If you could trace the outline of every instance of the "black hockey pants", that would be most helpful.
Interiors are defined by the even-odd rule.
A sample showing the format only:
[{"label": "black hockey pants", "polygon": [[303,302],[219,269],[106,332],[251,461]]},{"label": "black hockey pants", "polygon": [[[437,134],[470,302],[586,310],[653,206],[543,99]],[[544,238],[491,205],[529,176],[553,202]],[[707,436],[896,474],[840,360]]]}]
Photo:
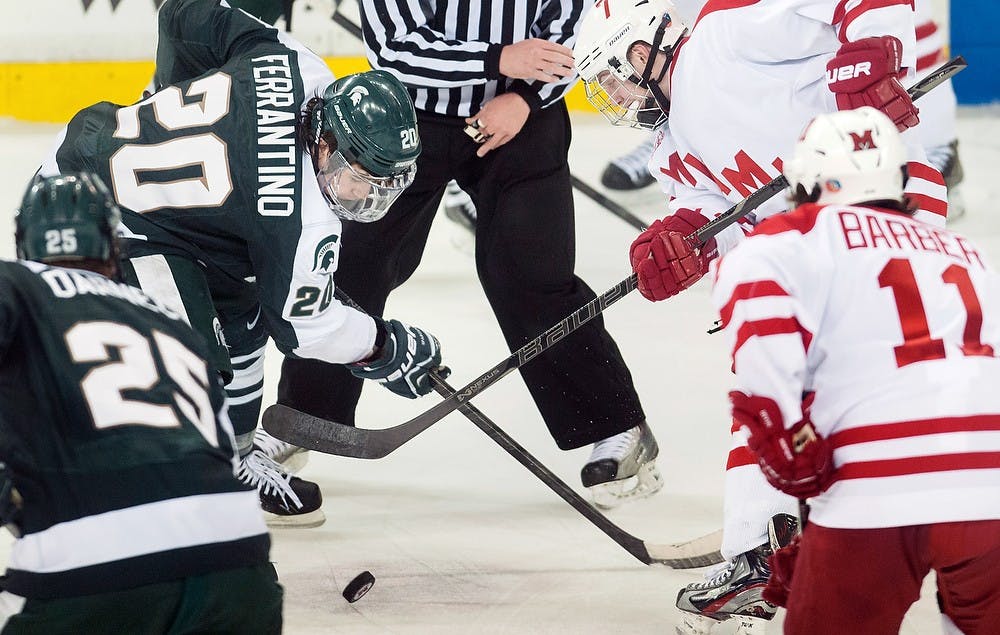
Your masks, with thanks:
[{"label": "black hockey pants", "polygon": [[[574,274],[575,258],[574,208],[567,159],[570,137],[569,117],[563,101],[531,115],[519,135],[484,158],[475,157],[477,146],[463,131],[464,119],[419,113],[419,130],[423,146],[414,183],[403,193],[383,220],[371,224],[345,223],[337,285],[370,313],[381,316],[389,292],[407,280],[417,267],[447,182],[453,177],[472,198],[478,211],[475,244],[477,273],[509,348],[514,351],[595,297],[594,292]],[[620,433],[643,422],[644,416],[630,373],[600,316],[519,369],[553,438],[561,449],[572,449]],[[286,359],[283,365],[278,401],[314,415],[352,425],[362,383],[343,367],[310,360]],[[434,323],[420,325],[434,333]]]}]

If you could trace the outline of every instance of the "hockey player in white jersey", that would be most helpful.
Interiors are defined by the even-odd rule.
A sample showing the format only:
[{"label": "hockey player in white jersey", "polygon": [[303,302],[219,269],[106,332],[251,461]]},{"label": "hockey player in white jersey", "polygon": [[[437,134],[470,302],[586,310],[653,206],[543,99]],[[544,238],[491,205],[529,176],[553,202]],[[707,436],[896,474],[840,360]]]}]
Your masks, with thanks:
[{"label": "hockey player in white jersey", "polygon": [[[908,0],[869,3],[822,0],[707,2],[689,29],[668,0],[601,0],[586,17],[575,49],[575,59],[589,99],[614,124],[653,129],[666,122],[653,158],[656,174],[668,196],[671,214],[653,223],[631,245],[630,254],[641,294],[653,301],[666,299],[693,285],[706,273],[710,260],[738,245],[757,222],[786,209],[786,202],[776,196],[699,249],[684,238],[780,174],[783,159],[790,154],[799,133],[815,115],[868,104],[888,112],[899,129],[917,124],[917,110],[900,83],[914,65],[914,17]],[[703,583],[688,586],[678,597],[678,606],[686,612],[717,619],[746,614],[770,619],[776,609],[760,599],[760,591],[769,574],[767,524],[775,514],[796,512],[796,501],[771,488],[759,473],[741,430],[735,429],[727,465],[722,554],[730,559],[729,566]],[[919,207],[915,217],[942,226],[948,210],[942,175],[929,164],[916,136],[908,134],[908,195]]]},{"label": "hockey player in white jersey", "polygon": [[909,606],[919,597],[922,580],[933,568],[942,611],[964,634],[1000,632],[1000,461],[1000,287],[1000,277],[986,264],[982,250],[966,237],[916,220],[903,193],[906,159],[902,143],[890,120],[872,108],[817,116],[783,167],[796,209],[759,224],[749,238],[719,261],[712,297],[722,317],[736,377],[736,390],[730,393],[735,421],[750,431],[749,442],[771,484],[792,496],[810,501],[811,514],[797,547],[797,566],[792,546],[771,559],[775,570],[765,597],[788,605],[783,632],[791,634],[896,633]]},{"label": "hockey player in white jersey", "polygon": [[[947,189],[949,221],[961,217],[966,210],[961,191],[961,184],[964,178],[964,172],[958,151],[956,123],[958,102],[950,79],[923,97],[920,102],[920,124],[915,130],[931,164],[942,173]],[[915,81],[921,80],[939,67],[944,60],[944,39],[942,31],[933,19],[932,0],[914,0],[916,46]]]}]

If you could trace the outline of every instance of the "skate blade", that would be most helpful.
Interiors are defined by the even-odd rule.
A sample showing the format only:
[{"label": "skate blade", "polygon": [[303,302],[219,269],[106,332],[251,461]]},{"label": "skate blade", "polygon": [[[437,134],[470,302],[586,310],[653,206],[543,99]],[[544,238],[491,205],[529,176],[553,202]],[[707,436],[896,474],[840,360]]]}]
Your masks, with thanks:
[{"label": "skate blade", "polygon": [[266,524],[269,528],[282,529],[301,529],[317,527],[323,525],[326,519],[322,509],[317,509],[313,511],[304,514],[288,515],[280,515],[262,511]]},{"label": "skate blade", "polygon": [[675,627],[676,635],[766,635],[767,625],[769,620],[747,616],[736,615],[723,620],[718,620],[705,616],[685,613]]},{"label": "skate blade", "polygon": [[620,480],[596,485],[589,488],[593,504],[600,509],[609,510],[617,507],[626,502],[650,497],[661,489],[663,485],[662,477],[653,460],[643,465],[635,476]]}]

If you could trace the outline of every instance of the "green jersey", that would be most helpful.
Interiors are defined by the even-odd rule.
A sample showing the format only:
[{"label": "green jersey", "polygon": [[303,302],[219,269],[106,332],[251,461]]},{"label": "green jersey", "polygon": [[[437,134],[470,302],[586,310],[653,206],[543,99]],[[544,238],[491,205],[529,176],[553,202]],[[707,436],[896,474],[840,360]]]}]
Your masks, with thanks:
[{"label": "green jersey", "polygon": [[99,593],[268,562],[269,538],[258,506],[257,493],[236,480],[234,443],[217,375],[205,364],[205,343],[177,315],[139,290],[93,273],[20,261],[0,261],[0,456],[24,502],[17,522],[22,534],[12,545],[4,589],[20,596],[41,599]]},{"label": "green jersey", "polygon": [[322,60],[289,36],[243,13],[207,0],[167,0],[160,9],[155,94],[128,107],[102,102],[77,113],[60,137],[55,151],[42,167],[42,175],[81,170],[93,170],[111,186],[127,229],[126,255],[183,254],[203,264],[215,304],[249,296],[259,299],[262,321],[280,349],[287,354],[333,362],[353,362],[371,353],[376,331],[373,319],[336,301],[333,292],[342,231],[341,221],[330,211],[317,182],[311,158],[297,138],[297,118],[309,100],[320,96],[334,78]]}]

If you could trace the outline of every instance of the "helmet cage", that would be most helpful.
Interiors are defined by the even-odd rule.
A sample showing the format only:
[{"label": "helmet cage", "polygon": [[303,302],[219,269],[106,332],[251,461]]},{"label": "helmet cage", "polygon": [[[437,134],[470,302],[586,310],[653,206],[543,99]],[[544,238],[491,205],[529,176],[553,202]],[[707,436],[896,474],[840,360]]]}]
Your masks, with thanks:
[{"label": "helmet cage", "polygon": [[386,177],[378,177],[354,166],[352,161],[339,150],[335,150],[324,160],[318,161],[317,178],[320,188],[332,211],[341,219],[367,223],[379,220],[386,214],[394,201],[414,180],[416,168],[413,164],[406,172]]},{"label": "helmet cage", "polygon": [[[688,31],[683,22],[673,20],[674,6],[666,0],[612,0],[587,15],[578,41],[576,59],[579,74],[583,80],[588,101],[614,125],[654,130],[666,121],[669,110],[669,102],[659,85],[669,69],[669,65],[680,40]],[[642,69],[636,68],[629,60],[629,53],[633,45],[639,41],[650,43],[651,53]],[[653,67],[658,58],[664,61],[657,77],[652,78]]]}]

